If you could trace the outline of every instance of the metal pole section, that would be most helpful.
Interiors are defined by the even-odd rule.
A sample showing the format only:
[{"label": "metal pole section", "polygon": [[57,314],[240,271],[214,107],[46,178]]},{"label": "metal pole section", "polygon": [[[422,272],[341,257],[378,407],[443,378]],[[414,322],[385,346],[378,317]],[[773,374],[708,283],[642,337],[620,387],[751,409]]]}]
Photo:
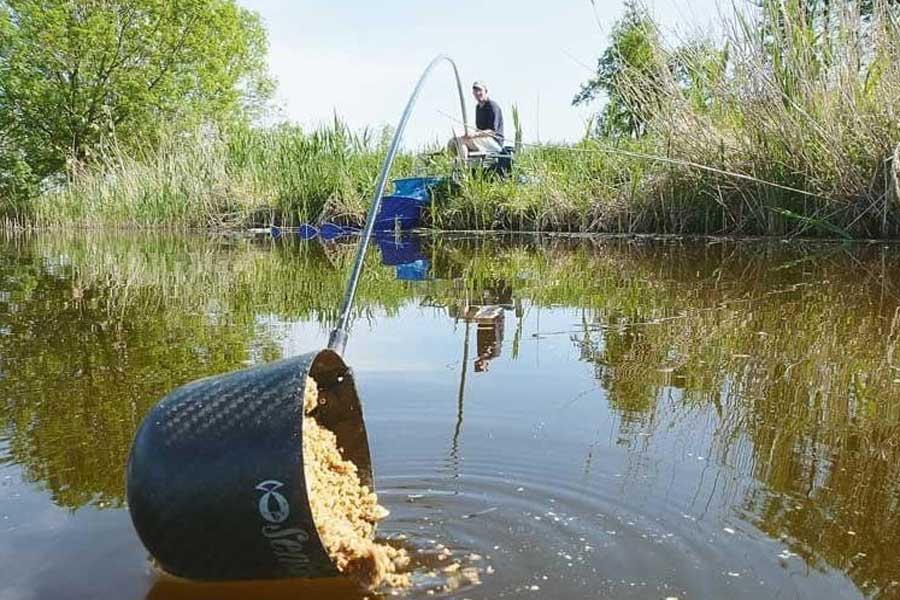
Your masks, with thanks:
[{"label": "metal pole section", "polygon": [[419,79],[408,101],[393,137],[377,181],[373,197],[358,247],[351,274],[342,304],[338,324],[329,337],[328,348],[340,354],[344,353],[349,332],[348,328],[350,313],[361,273],[365,256],[377,214],[378,214],[385,185],[403,134],[417,99],[430,73],[439,62],[446,61],[452,66],[456,80],[465,131],[468,135],[467,116],[461,81],[455,63],[447,55],[439,55],[431,61]]},{"label": "metal pole section", "polygon": [[445,57],[452,67],[456,81],[461,113],[464,130],[463,135],[468,136],[469,134],[469,129],[467,115],[466,103],[460,76],[456,65],[454,61],[448,57]]}]

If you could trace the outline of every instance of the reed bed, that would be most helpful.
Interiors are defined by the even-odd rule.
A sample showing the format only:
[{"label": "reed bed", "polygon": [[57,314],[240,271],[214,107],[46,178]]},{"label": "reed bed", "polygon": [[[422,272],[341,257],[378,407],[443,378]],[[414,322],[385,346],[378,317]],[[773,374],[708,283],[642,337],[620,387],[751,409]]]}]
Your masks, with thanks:
[{"label": "reed bed", "polygon": [[[98,161],[71,169],[66,184],[44,193],[34,201],[27,223],[39,227],[103,227],[112,228],[219,229],[240,228],[255,225],[292,225],[324,218],[357,222],[364,213],[386,145],[388,132],[353,132],[337,119],[332,125],[309,132],[287,125],[270,128],[204,128],[190,132],[162,134],[159,142],[132,156],[113,144],[106,149]],[[399,169],[409,158],[400,157]]]}]

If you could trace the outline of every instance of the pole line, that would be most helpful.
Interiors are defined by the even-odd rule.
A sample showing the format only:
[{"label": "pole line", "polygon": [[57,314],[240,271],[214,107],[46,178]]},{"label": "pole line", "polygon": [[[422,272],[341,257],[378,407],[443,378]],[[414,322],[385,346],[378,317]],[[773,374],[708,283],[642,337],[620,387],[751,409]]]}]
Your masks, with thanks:
[{"label": "pole line", "polygon": [[[597,144],[597,148],[580,148],[569,146],[523,142],[522,146],[535,148],[585,153],[597,153],[616,154],[633,158],[648,160],[683,166],[745,180],[769,186],[814,198],[825,200],[830,200],[830,198],[811,192],[757,178],[746,174],[728,171],[691,161],[660,156],[625,150]],[[456,121],[455,118],[442,111],[437,111],[446,117]]]}]

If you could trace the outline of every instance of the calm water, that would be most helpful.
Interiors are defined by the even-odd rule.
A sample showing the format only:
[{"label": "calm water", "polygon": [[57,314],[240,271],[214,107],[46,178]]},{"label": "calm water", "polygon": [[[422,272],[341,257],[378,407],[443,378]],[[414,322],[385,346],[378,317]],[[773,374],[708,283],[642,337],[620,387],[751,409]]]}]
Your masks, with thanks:
[{"label": "calm water", "polygon": [[[379,491],[391,514],[379,532],[423,549],[446,543],[457,555],[481,554],[482,584],[446,592],[442,580],[419,574],[410,596],[565,598],[900,598],[900,247],[826,244],[544,239],[428,238],[384,246],[370,255],[347,355],[360,385]],[[161,581],[151,572],[124,505],[124,466],[133,434],[146,410],[165,392],[192,379],[323,346],[353,254],[351,246],[264,240],[40,235],[0,239],[0,599],[87,598],[363,598],[344,581],[195,586]]]}]

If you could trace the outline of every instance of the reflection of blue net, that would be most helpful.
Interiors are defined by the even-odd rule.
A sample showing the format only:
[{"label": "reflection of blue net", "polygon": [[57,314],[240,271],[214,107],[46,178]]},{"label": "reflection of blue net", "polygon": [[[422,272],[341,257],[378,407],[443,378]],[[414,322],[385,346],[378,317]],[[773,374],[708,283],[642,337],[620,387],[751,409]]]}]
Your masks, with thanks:
[{"label": "reflection of blue net", "polygon": [[430,264],[427,259],[421,259],[409,263],[397,265],[396,270],[396,276],[398,280],[413,281],[421,281],[427,278],[428,271]]},{"label": "reflection of blue net", "polygon": [[302,224],[298,230],[298,236],[300,239],[307,240],[314,238],[318,235],[318,230],[314,226],[307,224]]},{"label": "reflection of blue net", "polygon": [[418,261],[427,258],[422,254],[420,239],[414,236],[406,236],[396,237],[393,235],[379,232],[375,234],[376,242],[382,255],[382,264],[390,266],[401,265]]},{"label": "reflection of blue net", "polygon": [[383,231],[392,230],[399,226],[400,229],[409,229],[415,227],[419,224],[422,209],[431,202],[430,188],[439,183],[442,178],[430,177],[410,178],[394,180],[394,193],[383,198],[381,207],[375,222],[375,229]]},{"label": "reflection of blue net", "polygon": [[353,235],[359,232],[357,228],[339,225],[337,224],[328,222],[321,225],[319,229],[319,236],[323,239],[330,240],[346,236]]},{"label": "reflection of blue net", "polygon": [[390,266],[396,266],[396,276],[398,280],[415,281],[424,280],[427,276],[430,265],[429,261],[421,251],[421,242],[419,237],[407,235],[403,236],[397,236],[383,232],[376,232],[375,239],[382,256],[382,264]]}]

